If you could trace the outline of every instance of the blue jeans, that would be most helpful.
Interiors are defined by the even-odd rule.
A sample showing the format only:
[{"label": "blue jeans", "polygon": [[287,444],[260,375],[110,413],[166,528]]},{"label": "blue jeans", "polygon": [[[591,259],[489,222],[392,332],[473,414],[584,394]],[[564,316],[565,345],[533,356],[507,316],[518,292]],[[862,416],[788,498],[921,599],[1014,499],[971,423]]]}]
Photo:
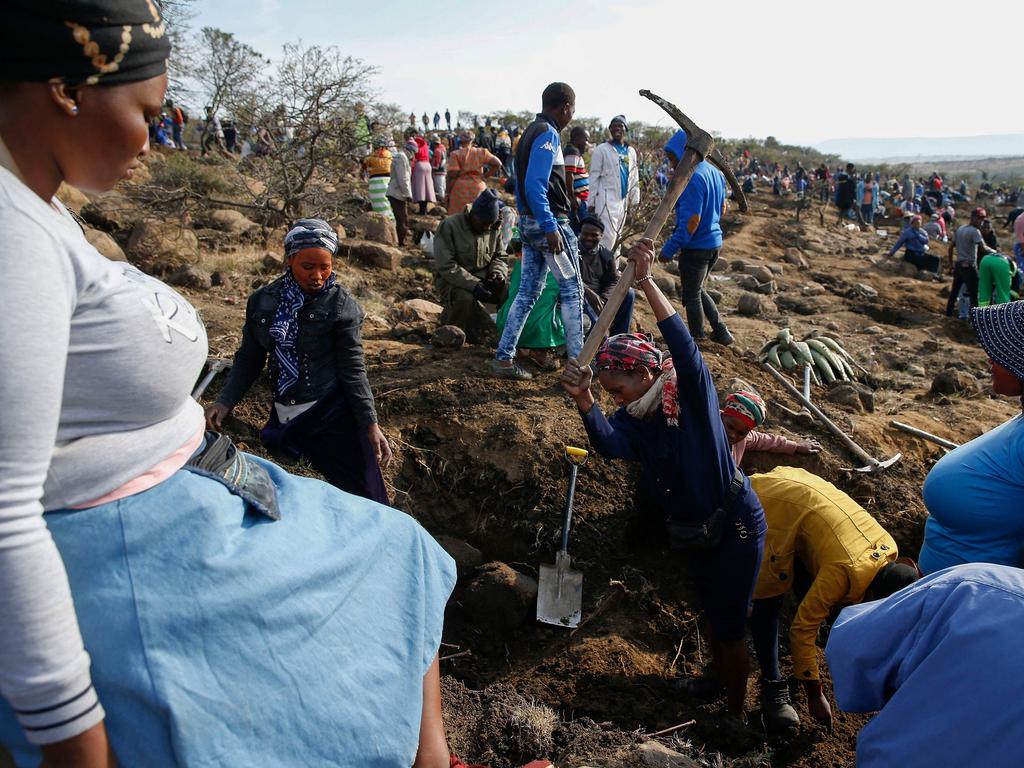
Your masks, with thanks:
[{"label": "blue jeans", "polygon": [[[553,257],[549,250],[545,236],[535,218],[523,215],[520,220],[519,229],[523,250],[520,287],[507,316],[505,327],[498,345],[496,356],[498,360],[512,360],[515,354],[518,341],[530,312],[542,291],[550,268],[549,262]],[[566,220],[558,220],[558,227],[563,239],[563,248],[573,268],[571,275],[562,275],[558,269],[551,270],[558,282],[562,317],[566,336],[566,350],[569,357],[578,357],[583,345],[583,295],[576,236]]]}]

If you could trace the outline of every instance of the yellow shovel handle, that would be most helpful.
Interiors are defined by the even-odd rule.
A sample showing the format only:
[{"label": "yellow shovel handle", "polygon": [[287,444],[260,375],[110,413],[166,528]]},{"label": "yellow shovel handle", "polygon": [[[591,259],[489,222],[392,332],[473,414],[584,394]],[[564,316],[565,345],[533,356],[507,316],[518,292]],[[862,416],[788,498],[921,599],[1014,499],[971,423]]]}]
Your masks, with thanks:
[{"label": "yellow shovel handle", "polygon": [[589,455],[587,450],[581,448],[570,446],[566,446],[565,451],[565,455],[568,461],[577,466],[582,466],[586,461]]}]

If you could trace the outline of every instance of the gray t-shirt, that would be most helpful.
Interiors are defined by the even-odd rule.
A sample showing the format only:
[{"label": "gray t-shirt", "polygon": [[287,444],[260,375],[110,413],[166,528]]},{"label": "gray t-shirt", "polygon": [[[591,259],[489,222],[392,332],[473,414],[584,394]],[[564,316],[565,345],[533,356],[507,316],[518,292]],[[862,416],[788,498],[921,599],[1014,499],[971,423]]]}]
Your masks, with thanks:
[{"label": "gray t-shirt", "polygon": [[186,445],[203,427],[203,410],[188,394],[208,355],[205,329],[196,311],[178,293],[126,263],[108,261],[91,246],[67,211],[49,206],[5,168],[0,168],[0,237],[6,260],[0,291],[0,503],[0,693],[18,711],[22,723],[29,739],[41,744],[77,734],[103,717],[90,686],[89,658],[83,646],[62,561],[44,522],[43,512],[88,503],[135,479]]},{"label": "gray t-shirt", "polygon": [[984,242],[979,230],[972,225],[967,224],[958,228],[955,234],[956,263],[961,264],[977,265],[978,246]]}]

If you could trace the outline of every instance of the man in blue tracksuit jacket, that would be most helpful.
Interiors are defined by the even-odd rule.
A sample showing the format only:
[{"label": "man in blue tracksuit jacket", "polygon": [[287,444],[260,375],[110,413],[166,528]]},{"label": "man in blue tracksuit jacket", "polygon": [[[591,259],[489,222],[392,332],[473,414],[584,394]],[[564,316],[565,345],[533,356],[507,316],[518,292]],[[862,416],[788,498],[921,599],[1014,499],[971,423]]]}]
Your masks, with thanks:
[{"label": "man in blue tracksuit jacket", "polygon": [[[679,253],[679,271],[681,279],[681,297],[685,308],[690,335],[695,339],[704,339],[704,320],[706,316],[712,328],[711,339],[726,346],[733,342],[733,337],[720,317],[715,303],[704,288],[707,277],[719,255],[723,240],[720,219],[724,211],[726,193],[724,176],[706,160],[697,165],[687,186],[677,202],[675,230],[660,252],[660,261],[669,262]],[[681,129],[666,143],[665,152],[673,166],[677,164],[686,147],[687,133]]]},{"label": "man in blue tracksuit jacket", "polygon": [[492,372],[499,377],[523,380],[533,378],[514,361],[518,340],[532,308],[541,293],[550,268],[558,283],[562,315],[566,336],[566,352],[569,357],[579,357],[583,343],[583,294],[576,236],[568,223],[571,204],[565,178],[565,167],[559,134],[571,121],[575,110],[575,93],[566,83],[552,83],[542,92],[542,111],[523,134],[517,147],[514,163],[517,207],[520,215],[519,230],[523,251],[519,290],[510,308],[495,358],[491,364]]}]

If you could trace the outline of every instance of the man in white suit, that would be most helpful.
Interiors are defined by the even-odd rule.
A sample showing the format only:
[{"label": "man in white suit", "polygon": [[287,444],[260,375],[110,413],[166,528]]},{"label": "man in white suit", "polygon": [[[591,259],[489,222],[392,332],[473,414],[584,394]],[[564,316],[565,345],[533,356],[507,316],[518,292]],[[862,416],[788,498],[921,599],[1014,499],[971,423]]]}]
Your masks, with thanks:
[{"label": "man in white suit", "polygon": [[606,227],[599,244],[611,250],[624,226],[628,206],[637,206],[640,201],[640,190],[636,151],[626,143],[628,125],[624,116],[618,115],[612,119],[609,126],[610,140],[597,146],[592,153],[590,175],[590,200],[593,213],[601,219]]}]

